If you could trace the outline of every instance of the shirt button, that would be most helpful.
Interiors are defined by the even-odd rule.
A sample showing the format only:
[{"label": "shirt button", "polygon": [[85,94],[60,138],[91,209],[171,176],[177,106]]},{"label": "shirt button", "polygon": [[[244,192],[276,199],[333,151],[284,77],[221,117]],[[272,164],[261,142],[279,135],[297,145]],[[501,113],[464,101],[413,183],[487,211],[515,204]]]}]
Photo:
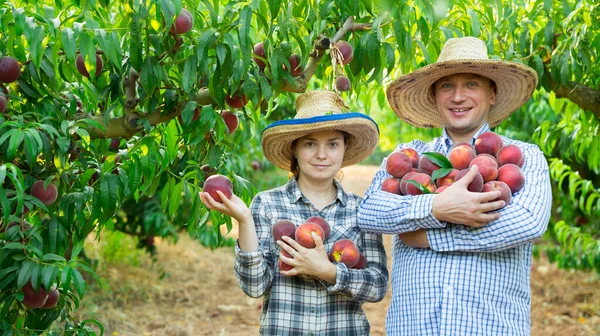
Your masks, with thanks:
[{"label": "shirt button", "polygon": [[311,313],[315,313],[315,308],[311,308]]}]

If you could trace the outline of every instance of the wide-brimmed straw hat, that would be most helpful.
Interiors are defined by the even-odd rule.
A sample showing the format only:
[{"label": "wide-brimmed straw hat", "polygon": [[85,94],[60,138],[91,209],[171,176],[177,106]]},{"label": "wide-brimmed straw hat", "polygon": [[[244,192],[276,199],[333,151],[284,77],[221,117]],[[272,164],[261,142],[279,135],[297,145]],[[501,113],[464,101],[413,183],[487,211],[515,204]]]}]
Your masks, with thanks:
[{"label": "wide-brimmed straw hat", "polygon": [[335,91],[315,90],[299,95],[296,100],[296,114],[294,119],[277,121],[268,126],[263,132],[261,143],[265,157],[276,166],[285,170],[290,170],[293,153],[292,148],[293,141],[314,132],[330,130],[347,132],[350,136],[345,151],[342,167],[358,163],[370,155],[376,148],[379,137],[378,127],[374,120],[364,114],[355,112],[347,112],[347,107],[340,96]]},{"label": "wide-brimmed straw hat", "polygon": [[479,39],[474,37],[450,38],[444,45],[436,63],[431,64],[400,77],[391,83],[386,92],[388,101],[395,112],[402,120],[417,127],[430,128],[443,127],[442,123],[431,88],[434,83],[439,79],[446,76],[461,73],[473,73],[492,79],[496,85],[496,103],[490,108],[488,122],[492,128],[496,126],[527,101],[537,86],[538,79],[536,71],[530,67],[519,63],[493,59],[489,59],[486,45]]}]

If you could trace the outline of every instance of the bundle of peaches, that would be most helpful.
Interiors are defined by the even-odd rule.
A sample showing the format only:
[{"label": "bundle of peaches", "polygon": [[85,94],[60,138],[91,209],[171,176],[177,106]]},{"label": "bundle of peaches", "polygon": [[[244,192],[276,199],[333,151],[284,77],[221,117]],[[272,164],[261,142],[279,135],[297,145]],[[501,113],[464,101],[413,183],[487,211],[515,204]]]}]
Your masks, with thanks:
[{"label": "bundle of peaches", "polygon": [[[307,219],[304,223],[297,227],[294,223],[288,220],[280,220],[275,223],[272,228],[272,236],[275,242],[282,239],[283,236],[287,236],[295,240],[297,243],[306,248],[315,248],[316,244],[312,236],[312,232],[318,235],[325,242],[330,235],[331,231],[329,224],[326,220],[318,216],[314,216]],[[330,261],[345,264],[348,268],[359,269],[364,269],[367,265],[367,261],[364,255],[358,249],[352,240],[348,239],[342,239],[335,242],[332,246],[328,254]],[[286,271],[291,270],[293,267],[279,260],[279,269]],[[281,249],[281,253],[288,258],[293,258],[285,249]]]},{"label": "bundle of peaches", "polygon": [[501,195],[497,200],[504,200],[506,205],[510,204],[513,195],[522,189],[525,183],[524,176],[521,169],[524,163],[524,157],[522,151],[516,145],[504,145],[500,136],[493,132],[484,132],[475,141],[474,146],[467,143],[460,143],[453,146],[447,157],[438,152],[427,152],[420,156],[413,148],[406,148],[392,154],[387,158],[386,171],[393,176],[383,181],[381,188],[384,191],[401,195],[417,195],[429,193],[440,193],[465,175],[473,165],[477,165],[478,173],[467,187],[469,191],[476,192],[501,191]]}]

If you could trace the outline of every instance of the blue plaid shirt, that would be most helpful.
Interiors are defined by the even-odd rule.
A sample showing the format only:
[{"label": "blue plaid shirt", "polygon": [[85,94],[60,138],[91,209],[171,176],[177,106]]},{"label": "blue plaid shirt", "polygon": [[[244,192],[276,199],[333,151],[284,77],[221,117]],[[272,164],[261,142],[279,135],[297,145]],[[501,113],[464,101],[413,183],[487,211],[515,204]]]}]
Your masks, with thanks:
[{"label": "blue plaid shirt", "polygon": [[[387,267],[387,259],[381,235],[360,232],[357,223],[357,210],[362,199],[354,194],[345,192],[339,183],[335,182],[337,189],[337,198],[319,212],[301,192],[295,179],[293,177],[287,184],[281,187],[258,193],[253,200],[250,208],[255,222],[259,245],[259,251],[244,253],[236,245],[236,259],[234,270],[240,287],[247,295],[255,298],[264,296],[260,320],[260,335],[369,335],[370,326],[362,307],[363,302],[376,302],[383,299],[387,291],[388,272]],[[367,269],[349,269],[343,264],[337,264],[336,284],[332,285],[324,281],[305,275],[290,277],[279,274],[278,260],[281,248],[274,242],[271,232],[272,225],[282,219],[290,220],[298,226],[313,216],[323,217],[331,225],[331,235],[324,243],[326,251],[330,250],[333,243],[341,239],[352,239],[367,259]]]},{"label": "blue plaid shirt", "polygon": [[[392,301],[388,312],[386,324],[387,335],[530,335],[530,275],[532,242],[544,234],[549,220],[551,205],[551,188],[547,161],[538,146],[502,137],[504,144],[515,144],[524,152],[525,162],[522,171],[525,177],[525,187],[513,196],[512,203],[500,210],[501,218],[491,222],[480,229],[438,221],[431,213],[433,194],[414,196],[393,195],[380,190],[383,180],[391,176],[385,171],[386,159],[376,175],[359,210],[359,225],[362,231],[395,235],[393,242]],[[438,151],[447,155],[453,144],[445,130],[442,136],[428,143],[416,140],[399,146],[397,151],[410,146],[419,152]],[[430,245],[428,249],[413,248],[404,244],[395,234],[414,231],[422,228],[427,229],[427,235]],[[472,143],[483,132],[489,131],[490,125],[486,124],[473,135]]]}]

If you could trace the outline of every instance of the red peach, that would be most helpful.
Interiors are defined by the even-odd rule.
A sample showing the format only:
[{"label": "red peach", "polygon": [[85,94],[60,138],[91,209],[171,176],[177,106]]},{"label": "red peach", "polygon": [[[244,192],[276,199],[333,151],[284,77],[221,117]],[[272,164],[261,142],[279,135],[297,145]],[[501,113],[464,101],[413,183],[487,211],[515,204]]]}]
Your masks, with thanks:
[{"label": "red peach", "polygon": [[[287,271],[288,271],[294,268],[293,267],[285,263],[284,263],[280,258],[278,262],[280,270]],[[292,258],[291,254],[288,253],[285,249],[281,249],[281,254],[286,257],[288,258]]]},{"label": "red peach", "polygon": [[510,204],[512,199],[511,190],[507,184],[501,181],[489,181],[484,184],[482,192],[486,192],[499,190],[501,191],[501,195],[496,199],[493,201],[502,200],[504,201],[506,205]]},{"label": "red peach", "polygon": [[230,106],[234,108],[240,109],[247,104],[247,100],[245,95],[239,95],[237,94],[233,96],[231,96],[228,94],[225,99],[225,102]]},{"label": "red peach", "polygon": [[44,180],[38,180],[32,185],[30,193],[33,196],[37,198],[41,201],[46,205],[51,205],[56,201],[57,197],[57,188],[53,184],[49,184],[45,190],[44,187]]},{"label": "red peach", "polygon": [[[419,165],[419,169],[418,167],[420,173],[424,173],[431,176],[433,172],[439,169],[440,169],[440,167],[431,161],[427,156],[424,155],[420,157]],[[442,155],[444,154],[440,153],[438,154]]]},{"label": "red peach", "polygon": [[258,171],[262,169],[262,166],[260,162],[255,160],[254,159],[251,163],[251,166],[254,171]]},{"label": "red peach", "polygon": [[329,224],[324,218],[318,216],[314,216],[309,218],[304,222],[307,223],[314,223],[318,225],[322,228],[324,233],[323,240],[325,240],[330,236],[331,232],[331,228]]},{"label": "red peach", "polygon": [[516,193],[522,189],[525,183],[525,179],[520,167],[514,164],[509,163],[502,166],[498,169],[498,176],[497,180],[503,182],[507,184],[511,190],[512,194]]},{"label": "red peach", "polygon": [[24,294],[24,298],[22,302],[26,307],[31,308],[41,308],[46,302],[48,298],[48,292],[40,285],[38,291],[35,291],[31,283],[32,282],[28,282],[23,286],[22,290]]},{"label": "red peach", "polygon": [[[484,184],[483,178],[479,172],[478,171],[472,182],[467,186],[467,190],[471,191],[472,192],[481,192],[483,188],[483,184]],[[463,169],[458,172],[456,176],[455,182],[458,181],[468,173],[470,169]]]},{"label": "red peach", "polygon": [[[417,173],[411,177],[410,180],[414,181],[422,185],[431,192],[435,192],[436,188],[435,184],[432,180],[431,176],[423,173]],[[416,186],[412,184],[407,182],[406,187],[406,195],[419,195],[423,193],[419,190]]]},{"label": "red peach", "polygon": [[524,157],[523,153],[519,147],[515,145],[506,145],[501,147],[499,151],[497,152],[496,157],[498,161],[499,166],[502,166],[506,164],[511,163],[516,165],[522,168],[524,163]]},{"label": "red peach", "polygon": [[336,241],[331,248],[330,254],[335,262],[341,263],[345,264],[348,268],[355,266],[358,262],[360,258],[360,253],[358,249],[353,241],[349,239],[341,239],[343,240]]},{"label": "red peach", "polygon": [[342,55],[342,61],[344,65],[345,65],[351,62],[353,58],[354,54],[353,53],[353,48],[351,44],[346,41],[339,41],[334,44],[338,48]]},{"label": "red peach", "polygon": [[388,156],[386,163],[386,171],[394,177],[398,178],[402,178],[404,175],[412,170],[412,162],[410,158],[406,154],[399,152],[395,152]]},{"label": "red peach", "polygon": [[[289,58],[288,62],[289,61],[291,69],[290,73],[293,77],[297,77],[301,75],[303,71],[301,64],[301,60],[300,56],[296,54],[292,54]],[[284,63],[284,68],[287,72],[287,67]]]},{"label": "red peach", "polygon": [[419,164],[419,160],[420,156],[418,152],[415,150],[411,148],[405,148],[399,151],[400,152],[406,154],[411,160],[413,167],[414,168],[418,168]]},{"label": "red peach", "polygon": [[228,130],[228,134],[231,134],[236,131],[239,125],[239,121],[238,116],[228,111],[225,111],[221,113],[221,117],[222,117],[226,125]]},{"label": "red peach", "polygon": [[476,158],[471,161],[469,167],[470,169],[473,165],[477,165],[479,171],[485,183],[496,179],[498,175],[498,164],[495,158],[488,154],[479,154]]},{"label": "red peach", "polygon": [[[20,77],[21,73],[20,65],[16,59],[12,57],[8,56],[4,56],[0,58],[0,82],[9,83],[16,81]],[[7,94],[7,90],[4,92]]]},{"label": "red peach", "polygon": [[[85,65],[85,63],[82,54],[79,54],[76,59],[76,68],[80,74],[88,78],[90,78],[90,74],[87,69]],[[95,76],[98,76],[101,72],[103,68],[103,62],[99,55],[97,53],[96,56],[96,63]]]},{"label": "red peach", "polygon": [[295,234],[295,240],[302,246],[306,248],[314,248],[316,245],[311,233],[314,232],[321,237],[321,239],[325,240],[325,235],[324,231],[319,224],[311,222],[305,222],[298,227]]},{"label": "red peach", "polygon": [[477,155],[474,147],[467,143],[459,143],[452,147],[448,155],[448,158],[454,169],[460,170],[468,168],[470,163]]},{"label": "red peach", "polygon": [[367,268],[367,261],[365,256],[364,256],[361,252],[359,256],[359,260],[357,263],[353,268],[356,269],[363,269]]},{"label": "red peach", "polygon": [[57,304],[60,296],[60,292],[57,290],[55,286],[53,286],[50,290],[48,294],[48,297],[46,303],[40,308],[45,309],[49,309],[55,307]]},{"label": "red peach", "polygon": [[399,187],[401,195],[406,195],[406,189],[407,181],[412,178],[412,176],[418,173],[418,171],[412,171],[403,176],[400,182]]},{"label": "red peach", "polygon": [[171,27],[170,32],[176,34],[182,34],[186,33],[190,31],[193,25],[193,16],[186,8],[182,8],[180,14],[176,17],[175,21]]},{"label": "red peach", "polygon": [[391,177],[384,180],[381,187],[381,190],[394,194],[396,194],[400,195],[400,179],[392,177]]},{"label": "red peach", "polygon": [[448,175],[436,179],[436,184],[438,188],[445,186],[449,186],[454,183],[455,179],[456,181],[456,176],[459,171],[458,169],[452,169],[452,170]]},{"label": "red peach", "polygon": [[232,189],[233,189],[231,180],[226,176],[217,174],[211,176],[207,178],[204,184],[203,191],[209,193],[213,199],[218,202],[223,203],[217,191],[221,191],[227,199],[231,199],[233,193]]},{"label": "red peach", "polygon": [[495,156],[497,151],[502,147],[503,143],[501,137],[497,134],[493,132],[485,132],[480,134],[475,141],[475,149],[478,154],[486,153]]},{"label": "red peach", "polygon": [[335,84],[337,90],[343,92],[345,92],[351,89],[351,83],[349,79],[345,76],[341,75],[341,76],[336,77]]},{"label": "red peach", "polygon": [[253,53],[259,57],[253,57],[253,59],[260,69],[264,69],[266,67],[266,63],[261,59],[266,59],[265,52],[264,44],[263,42],[259,42],[254,45]]},{"label": "red peach", "polygon": [[295,237],[296,225],[292,222],[288,220],[278,220],[272,227],[272,236],[275,241],[282,240],[282,236],[287,236],[293,239]]}]

